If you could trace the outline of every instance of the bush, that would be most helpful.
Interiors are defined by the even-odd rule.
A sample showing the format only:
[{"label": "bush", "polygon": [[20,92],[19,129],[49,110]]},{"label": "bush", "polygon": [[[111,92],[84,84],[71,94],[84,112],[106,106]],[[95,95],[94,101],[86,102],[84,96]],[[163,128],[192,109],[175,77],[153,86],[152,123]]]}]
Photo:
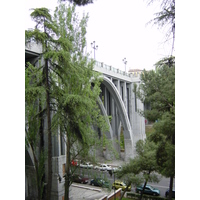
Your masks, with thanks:
[{"label": "bush", "polygon": [[[169,199],[164,197],[158,196],[154,196],[143,194],[143,198],[141,199],[146,200],[166,200]],[[140,194],[135,193],[131,192],[127,192],[127,197],[130,197],[132,199],[138,199],[140,196]]]}]

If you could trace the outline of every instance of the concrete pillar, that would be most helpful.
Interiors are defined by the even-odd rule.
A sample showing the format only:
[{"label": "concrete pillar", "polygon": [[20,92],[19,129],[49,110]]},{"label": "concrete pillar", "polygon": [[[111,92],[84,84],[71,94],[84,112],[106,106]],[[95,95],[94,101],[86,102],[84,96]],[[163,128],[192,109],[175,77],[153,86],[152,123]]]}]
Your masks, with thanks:
[{"label": "concrete pillar", "polygon": [[61,155],[61,151],[59,150],[61,150],[60,145],[60,133],[58,128],[58,133],[55,135],[54,135],[52,139],[53,139],[53,156],[60,156]]},{"label": "concrete pillar", "polygon": [[57,134],[58,142],[58,156],[62,155],[61,154],[61,139],[60,132],[60,128],[58,128],[58,136]]},{"label": "concrete pillar", "polygon": [[104,104],[106,112],[106,114],[108,109],[106,108],[108,108],[107,103],[108,99],[107,94],[107,90],[105,86],[104,95]]},{"label": "concrete pillar", "polygon": [[124,101],[125,108],[127,108],[127,93],[126,82],[124,82],[123,85],[123,91],[124,97],[123,101]]},{"label": "concrete pillar", "polygon": [[115,125],[116,121],[115,114],[115,108],[114,110],[115,105],[114,100],[111,96],[111,117],[112,115],[111,125],[114,135],[116,135],[115,130]]},{"label": "concrete pillar", "polygon": [[133,90],[134,83],[130,83],[132,84],[129,84],[129,120],[133,131],[133,125],[134,127],[133,122],[133,116],[135,112],[135,106],[134,108],[135,101],[134,100],[135,96]]},{"label": "concrete pillar", "polygon": [[131,139],[124,139],[125,149],[125,156],[124,160],[127,161],[129,161],[130,158],[134,158],[136,154],[135,147],[134,147],[132,142]]},{"label": "concrete pillar", "polygon": [[120,80],[117,80],[117,88],[119,92],[120,95],[121,86],[120,88]]},{"label": "concrete pillar", "polygon": [[114,83],[119,93],[120,93],[120,80],[118,79],[119,80],[114,80]]}]

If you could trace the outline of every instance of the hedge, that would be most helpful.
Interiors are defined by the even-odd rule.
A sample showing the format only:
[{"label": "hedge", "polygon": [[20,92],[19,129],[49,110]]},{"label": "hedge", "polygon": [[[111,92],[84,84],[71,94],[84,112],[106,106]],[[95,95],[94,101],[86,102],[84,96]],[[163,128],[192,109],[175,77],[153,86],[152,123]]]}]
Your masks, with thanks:
[{"label": "hedge", "polygon": [[[154,196],[143,194],[143,196],[142,200],[168,200],[168,198],[159,196]],[[131,192],[127,192],[126,195],[126,196],[132,198],[130,199],[134,199],[138,200],[138,199],[140,196],[140,194],[135,193]]]}]

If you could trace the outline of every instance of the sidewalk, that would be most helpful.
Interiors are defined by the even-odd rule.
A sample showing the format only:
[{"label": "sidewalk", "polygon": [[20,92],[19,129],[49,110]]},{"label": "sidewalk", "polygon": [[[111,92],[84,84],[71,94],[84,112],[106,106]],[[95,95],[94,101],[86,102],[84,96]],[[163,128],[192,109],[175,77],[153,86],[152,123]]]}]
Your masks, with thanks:
[{"label": "sidewalk", "polygon": [[92,186],[77,184],[72,184],[70,188],[70,200],[83,200],[81,199],[94,200],[99,199],[106,195],[108,195],[113,191],[110,191],[107,189],[99,187],[100,188],[94,187],[96,186]]}]

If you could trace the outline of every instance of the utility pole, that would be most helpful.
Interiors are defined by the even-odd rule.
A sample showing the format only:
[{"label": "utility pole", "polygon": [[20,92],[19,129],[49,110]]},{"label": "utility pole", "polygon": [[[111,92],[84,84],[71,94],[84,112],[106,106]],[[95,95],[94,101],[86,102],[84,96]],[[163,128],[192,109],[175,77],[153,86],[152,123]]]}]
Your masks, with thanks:
[{"label": "utility pole", "polygon": [[124,62],[125,66],[125,74],[126,72],[126,64],[127,62],[125,57],[122,61]]},{"label": "utility pole", "polygon": [[98,48],[98,45],[95,46],[95,42],[94,40],[91,44],[91,45],[94,50],[94,61],[95,59],[95,50],[99,49]]}]

